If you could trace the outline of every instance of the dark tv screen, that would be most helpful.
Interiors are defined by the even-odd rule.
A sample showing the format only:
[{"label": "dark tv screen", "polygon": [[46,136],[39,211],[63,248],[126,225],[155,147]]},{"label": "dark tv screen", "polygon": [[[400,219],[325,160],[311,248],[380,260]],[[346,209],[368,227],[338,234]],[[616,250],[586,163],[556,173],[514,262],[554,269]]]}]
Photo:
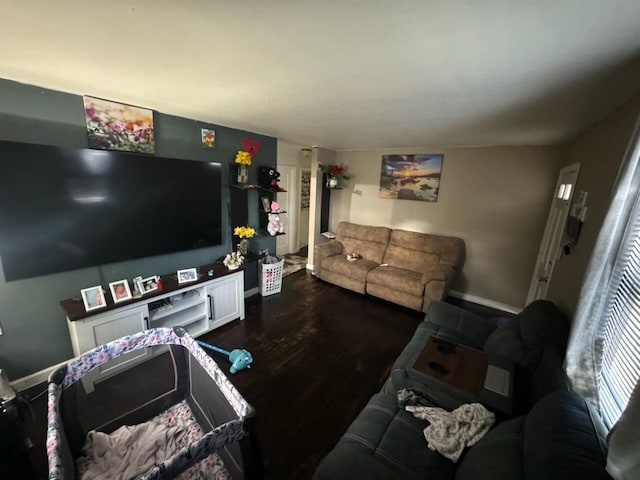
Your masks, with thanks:
[{"label": "dark tv screen", "polygon": [[28,278],[42,275],[221,244],[222,201],[221,196],[221,166],[217,163],[166,158],[125,152],[69,148],[0,141],[0,253],[6,281]]}]

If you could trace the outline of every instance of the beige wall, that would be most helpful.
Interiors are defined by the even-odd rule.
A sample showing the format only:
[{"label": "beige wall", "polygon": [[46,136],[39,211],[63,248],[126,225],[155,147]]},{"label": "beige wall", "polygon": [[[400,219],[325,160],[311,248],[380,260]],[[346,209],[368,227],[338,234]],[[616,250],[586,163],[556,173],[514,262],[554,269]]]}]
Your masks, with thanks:
[{"label": "beige wall", "polygon": [[584,274],[592,251],[609,204],[610,197],[616,177],[636,120],[640,111],[640,94],[636,94],[633,98],[607,117],[582,133],[568,148],[566,163],[581,162],[582,166],[575,191],[587,191],[587,216],[582,228],[578,243],[571,255],[562,257],[556,266],[548,290],[548,299],[554,301],[570,319],[574,315]]},{"label": "beige wall", "polygon": [[[338,222],[342,220],[371,225],[379,225],[431,233],[458,236],[465,240],[467,253],[464,268],[453,289],[459,292],[517,308],[524,305],[553,190],[558,172],[563,160],[560,147],[543,147],[433,148],[429,147],[395,150],[345,151],[337,153],[336,162],[345,164],[353,176],[346,190],[332,192],[330,228],[334,229]],[[381,155],[392,153],[445,153],[438,201],[434,203],[405,200],[386,200],[378,197]]]}]

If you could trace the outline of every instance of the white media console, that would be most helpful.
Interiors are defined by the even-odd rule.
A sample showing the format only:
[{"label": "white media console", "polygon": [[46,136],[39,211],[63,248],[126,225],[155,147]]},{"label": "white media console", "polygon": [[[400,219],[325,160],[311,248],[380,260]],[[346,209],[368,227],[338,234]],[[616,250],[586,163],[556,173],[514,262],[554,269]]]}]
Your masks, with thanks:
[{"label": "white media console", "polygon": [[[72,302],[78,303],[78,299],[68,299],[60,302],[67,313],[67,319],[74,355],[77,356],[95,347],[127,335],[151,328],[180,326],[186,329],[192,337],[196,337],[237,319],[243,320],[245,316],[244,293],[244,270],[230,272],[223,268],[217,267],[213,277],[204,277],[190,284],[178,285],[173,276],[161,276],[163,286],[169,284],[161,291],[128,301],[120,306],[114,303],[108,293],[107,310],[85,312],[80,299],[81,312]],[[98,368],[83,378],[84,387],[88,392],[93,391],[95,383],[121,370],[125,365],[140,361],[148,352],[142,350],[129,353]]]}]

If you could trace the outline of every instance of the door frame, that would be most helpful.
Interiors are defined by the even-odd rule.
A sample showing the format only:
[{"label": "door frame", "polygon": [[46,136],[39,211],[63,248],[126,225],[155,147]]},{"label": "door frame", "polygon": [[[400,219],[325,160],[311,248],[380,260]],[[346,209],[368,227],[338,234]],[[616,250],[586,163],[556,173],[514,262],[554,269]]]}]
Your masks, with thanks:
[{"label": "door frame", "polygon": [[[543,235],[534,267],[526,300],[526,304],[530,304],[533,300],[545,298],[556,264],[560,257],[561,251],[561,243],[565,230],[572,199],[575,192],[581,165],[580,161],[560,168],[557,179]],[[558,198],[562,183],[572,185],[568,198]],[[559,213],[560,217],[557,217],[556,212],[558,201],[563,202],[563,211]],[[539,282],[544,280],[545,286],[541,295],[537,294]],[[545,277],[542,272],[543,266],[549,266]],[[572,182],[566,181],[568,175]]]}]

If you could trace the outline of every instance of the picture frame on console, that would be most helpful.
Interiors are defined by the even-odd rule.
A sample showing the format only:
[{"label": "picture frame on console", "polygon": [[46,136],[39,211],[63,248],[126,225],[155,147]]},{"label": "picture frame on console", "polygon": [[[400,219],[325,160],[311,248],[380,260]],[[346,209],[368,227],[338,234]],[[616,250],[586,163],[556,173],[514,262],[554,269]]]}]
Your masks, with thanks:
[{"label": "picture frame on console", "polygon": [[81,295],[84,306],[87,312],[105,307],[106,305],[106,301],[103,290],[101,285],[96,286],[84,289],[81,290]]},{"label": "picture frame on console", "polygon": [[158,283],[158,276],[152,276],[150,277],[144,278],[139,281],[139,289],[142,295],[150,293],[159,290]]},{"label": "picture frame on console", "polygon": [[109,286],[114,303],[117,303],[132,299],[132,295],[127,279],[109,283]]},{"label": "picture frame on console", "polygon": [[197,268],[188,268],[190,269],[177,270],[177,278],[178,284],[189,283],[197,280],[198,278]]}]

